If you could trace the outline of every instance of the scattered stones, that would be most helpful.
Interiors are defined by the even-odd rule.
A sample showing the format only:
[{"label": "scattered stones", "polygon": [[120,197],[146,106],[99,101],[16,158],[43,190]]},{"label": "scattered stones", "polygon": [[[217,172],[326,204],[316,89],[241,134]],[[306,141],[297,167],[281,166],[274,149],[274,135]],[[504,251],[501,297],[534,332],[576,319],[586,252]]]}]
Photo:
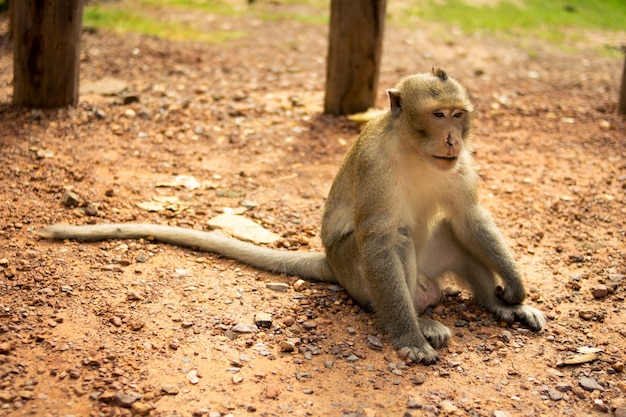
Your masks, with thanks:
[{"label": "scattered stones", "polygon": [[147,262],[149,258],[148,258],[147,254],[143,251],[139,251],[136,256],[135,260],[139,263],[143,263]]},{"label": "scattered stones", "polygon": [[595,390],[602,391],[603,393],[604,389],[597,381],[592,378],[588,377],[582,377],[579,381],[579,385],[585,390],[591,392]]},{"label": "scattered stones", "polygon": [[287,284],[283,283],[276,283],[272,282],[274,283],[267,283],[265,287],[271,290],[281,292],[285,292],[287,291],[289,287]]}]

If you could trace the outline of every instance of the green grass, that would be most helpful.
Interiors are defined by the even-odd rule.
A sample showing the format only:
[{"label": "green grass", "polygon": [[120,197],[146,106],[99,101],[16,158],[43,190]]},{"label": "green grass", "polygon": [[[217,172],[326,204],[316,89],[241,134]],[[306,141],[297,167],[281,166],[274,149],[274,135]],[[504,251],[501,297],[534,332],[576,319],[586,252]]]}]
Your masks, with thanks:
[{"label": "green grass", "polygon": [[[227,17],[237,17],[248,16],[267,21],[273,21],[281,19],[293,19],[312,24],[328,23],[328,13],[324,0],[283,0],[280,5],[294,5],[305,4],[314,6],[315,13],[304,13],[294,12],[284,7],[273,7],[265,1],[260,1],[250,7],[242,3],[235,3],[222,0],[124,0],[114,3],[103,3],[85,7],[83,21],[85,27],[100,27],[123,32],[133,32],[175,40],[189,40],[213,43],[223,43],[229,40],[245,36],[245,32],[228,30],[214,31],[208,30],[200,24],[177,22],[174,15],[200,12]],[[171,12],[168,20],[168,11]]]},{"label": "green grass", "polygon": [[[489,2],[483,2],[456,0],[409,0],[397,18],[400,22],[413,24],[420,20],[445,23],[459,28],[465,33],[484,33],[509,38],[532,37],[565,46],[566,42],[584,40],[583,34],[575,31],[579,29],[587,29],[603,31],[626,31],[626,0],[493,0]],[[487,3],[491,5],[478,6],[473,5]]]}]

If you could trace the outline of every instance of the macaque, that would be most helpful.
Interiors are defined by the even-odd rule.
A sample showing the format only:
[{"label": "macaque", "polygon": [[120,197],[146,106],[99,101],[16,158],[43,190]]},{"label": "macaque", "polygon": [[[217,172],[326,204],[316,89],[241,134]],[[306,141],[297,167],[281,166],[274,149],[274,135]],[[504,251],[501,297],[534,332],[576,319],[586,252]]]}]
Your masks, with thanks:
[{"label": "macaque", "polygon": [[490,215],[478,202],[477,179],[468,147],[473,107],[466,89],[442,70],[434,68],[430,73],[412,75],[402,79],[396,87],[388,90],[390,110],[368,123],[348,153],[333,183],[324,210],[320,233],[325,252],[291,252],[256,246],[218,233],[151,224],[108,224],[77,226],[55,225],[39,230],[38,234],[45,238],[87,240],[153,238],[158,241],[213,252],[245,263],[257,268],[341,285],[357,303],[374,311],[378,323],[402,356],[416,363],[433,364],[439,359],[436,349],[445,345],[452,332],[440,322],[419,316],[428,306],[436,304],[440,297],[439,281],[444,273],[450,272],[471,291],[475,303],[491,312],[500,320],[508,322],[518,320],[534,330],[540,330],[546,322],[540,311],[523,303],[526,293],[513,257]]}]

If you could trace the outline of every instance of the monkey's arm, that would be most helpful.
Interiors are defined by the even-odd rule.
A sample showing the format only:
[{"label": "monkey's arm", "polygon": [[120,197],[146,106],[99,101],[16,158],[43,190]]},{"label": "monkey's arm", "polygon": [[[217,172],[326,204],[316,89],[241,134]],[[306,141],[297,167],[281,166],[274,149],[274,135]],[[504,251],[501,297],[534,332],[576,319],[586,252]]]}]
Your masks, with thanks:
[{"label": "monkey's arm", "polygon": [[74,226],[58,224],[46,227],[35,232],[41,237],[56,239],[74,239],[92,241],[112,239],[134,239],[151,237],[158,241],[184,247],[195,248],[202,251],[214,252],[226,257],[237,260],[259,269],[330,282],[336,281],[327,263],[324,253],[318,252],[295,252],[272,249],[258,246],[219,234],[215,232],[207,232],[171,226],[138,223],[136,224],[109,224]]},{"label": "monkey's arm", "polygon": [[507,302],[513,304],[521,303],[526,296],[520,273],[517,268],[516,263],[503,237],[494,222],[490,214],[482,207],[476,203],[462,210],[450,219],[452,227],[457,237],[466,249],[480,260],[500,277],[505,285],[504,291],[501,297]]}]

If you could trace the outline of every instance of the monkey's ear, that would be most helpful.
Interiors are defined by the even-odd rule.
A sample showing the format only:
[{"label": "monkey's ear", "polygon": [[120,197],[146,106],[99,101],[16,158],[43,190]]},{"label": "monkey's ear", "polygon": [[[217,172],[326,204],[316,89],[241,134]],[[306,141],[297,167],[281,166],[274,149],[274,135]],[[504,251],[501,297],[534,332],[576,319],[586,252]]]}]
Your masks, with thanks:
[{"label": "monkey's ear", "polygon": [[389,96],[390,102],[390,108],[392,115],[397,116],[401,113],[402,109],[402,105],[401,94],[399,90],[394,88],[386,90]]}]

